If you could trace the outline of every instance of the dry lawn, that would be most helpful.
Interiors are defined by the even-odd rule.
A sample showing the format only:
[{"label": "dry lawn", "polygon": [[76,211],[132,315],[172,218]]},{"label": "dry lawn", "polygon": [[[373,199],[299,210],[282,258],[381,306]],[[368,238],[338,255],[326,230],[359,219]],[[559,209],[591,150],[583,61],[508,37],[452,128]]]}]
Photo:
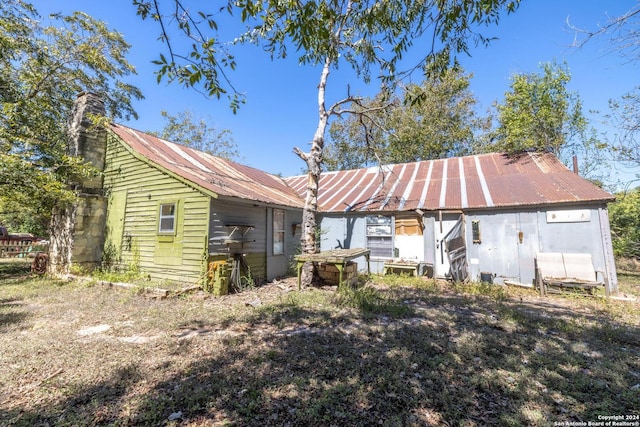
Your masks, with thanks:
[{"label": "dry lawn", "polygon": [[[0,425],[25,426],[93,425],[268,426],[408,426],[552,425],[567,421],[598,421],[600,416],[640,417],[640,306],[638,302],[612,302],[576,297],[538,298],[535,293],[495,286],[438,284],[418,279],[377,278],[356,291],[336,292],[335,287],[296,291],[295,280],[288,279],[239,294],[217,298],[200,293],[160,299],[148,294],[93,284],[56,281],[29,276],[23,265],[0,264]],[[624,292],[640,291],[636,277],[622,279]]]}]

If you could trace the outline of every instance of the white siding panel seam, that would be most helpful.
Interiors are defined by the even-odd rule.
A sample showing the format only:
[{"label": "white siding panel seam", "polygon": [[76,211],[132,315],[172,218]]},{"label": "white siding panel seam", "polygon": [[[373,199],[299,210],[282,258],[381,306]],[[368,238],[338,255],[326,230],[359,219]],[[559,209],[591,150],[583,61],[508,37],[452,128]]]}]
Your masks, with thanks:
[{"label": "white siding panel seam", "polygon": [[487,183],[486,179],[483,173],[479,159],[477,155],[474,158],[474,159],[480,183],[485,201],[488,207],[493,207],[494,205]]},{"label": "white siding panel seam", "polygon": [[466,182],[466,178],[464,172],[464,167],[462,158],[459,158],[458,161],[460,179],[461,197],[461,204],[462,208],[468,208],[468,200]]},{"label": "white siding panel seam", "polygon": [[444,208],[445,207],[446,197],[447,186],[448,176],[448,159],[445,159],[444,162],[443,172],[442,176],[441,189],[439,202],[439,206],[440,208]]}]

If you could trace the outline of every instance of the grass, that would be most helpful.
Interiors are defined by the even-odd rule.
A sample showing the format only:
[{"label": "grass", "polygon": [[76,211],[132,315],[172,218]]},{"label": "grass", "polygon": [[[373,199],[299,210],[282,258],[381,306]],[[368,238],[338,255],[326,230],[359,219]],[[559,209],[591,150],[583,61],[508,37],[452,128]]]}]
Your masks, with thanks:
[{"label": "grass", "polygon": [[[157,425],[220,426],[271,425],[275,426],[340,425],[360,426],[447,425],[453,426],[496,425],[551,425],[559,421],[598,421],[598,415],[640,415],[640,305],[636,302],[620,302],[581,297],[539,297],[532,291],[479,284],[457,285],[405,278],[376,276],[358,289],[313,288],[298,293],[295,279],[260,287],[241,294],[215,298],[200,293],[182,298],[159,299],[98,285],[54,281],[30,276],[26,268],[0,263],[0,425]],[[637,289],[637,277],[620,277],[621,289]]]}]

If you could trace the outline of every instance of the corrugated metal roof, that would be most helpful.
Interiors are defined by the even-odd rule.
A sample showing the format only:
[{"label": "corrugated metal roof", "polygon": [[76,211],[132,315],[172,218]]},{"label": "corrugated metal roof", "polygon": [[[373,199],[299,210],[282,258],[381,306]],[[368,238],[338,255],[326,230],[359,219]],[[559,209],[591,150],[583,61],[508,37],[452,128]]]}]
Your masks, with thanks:
[{"label": "corrugated metal roof", "polygon": [[[489,154],[383,166],[344,171],[326,172],[321,175],[318,202],[319,211],[328,212],[363,211],[386,211],[470,209],[526,206],[597,201],[612,201],[614,197],[568,169],[551,154],[529,153],[514,157],[494,153]],[[120,125],[112,124],[110,129],[140,157],[218,196],[231,197],[270,204],[303,208],[307,179],[306,174],[283,179],[254,168],[208,154]]]},{"label": "corrugated metal roof", "polygon": [[300,196],[279,177],[269,174],[265,172],[180,145],[165,140],[121,125],[112,124],[110,128],[120,139],[130,147],[132,151],[153,164],[190,182],[218,196],[232,197],[270,204],[302,208],[304,203]]},{"label": "corrugated metal roof", "polygon": [[[536,206],[552,204],[605,201],[612,201],[615,197],[567,169],[553,154],[526,153],[515,158],[497,153],[436,160],[344,171],[328,172],[321,175],[318,197],[319,210],[326,212],[363,211],[400,211],[405,210],[476,209],[498,207]],[[307,176],[303,175],[284,179],[288,184],[303,197],[306,190]]]}]

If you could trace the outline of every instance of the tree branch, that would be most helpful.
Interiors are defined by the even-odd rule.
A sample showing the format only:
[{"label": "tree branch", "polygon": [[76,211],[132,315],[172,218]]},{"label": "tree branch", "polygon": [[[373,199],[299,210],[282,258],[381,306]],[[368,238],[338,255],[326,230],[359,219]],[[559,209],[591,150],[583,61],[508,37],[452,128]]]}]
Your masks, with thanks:
[{"label": "tree branch", "polygon": [[299,148],[298,147],[294,147],[293,150],[294,153],[304,161],[307,162],[309,157],[309,154],[304,152]]}]

